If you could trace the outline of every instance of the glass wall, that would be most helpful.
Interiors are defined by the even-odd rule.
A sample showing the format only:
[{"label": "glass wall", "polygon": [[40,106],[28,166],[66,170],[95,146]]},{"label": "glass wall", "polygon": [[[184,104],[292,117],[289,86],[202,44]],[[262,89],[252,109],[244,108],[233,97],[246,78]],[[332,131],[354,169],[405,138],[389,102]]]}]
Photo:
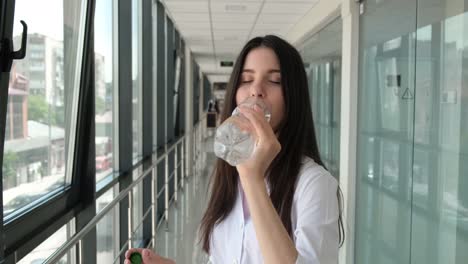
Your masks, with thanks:
[{"label": "glass wall", "polygon": [[114,124],[113,119],[115,112],[113,111],[114,97],[114,59],[113,55],[114,49],[114,27],[113,23],[115,7],[112,0],[96,0],[94,39],[95,43],[95,108],[96,116],[95,120],[96,132],[96,181],[99,181],[113,172],[113,164],[117,164],[113,157],[113,147],[115,142],[114,135]]},{"label": "glass wall", "polygon": [[[74,232],[73,228],[74,224],[74,220],[61,228],[49,237],[27,255],[16,263],[21,264],[31,264],[42,263],[61,247],[64,243],[73,236]],[[76,258],[75,253],[72,249],[71,251],[64,256],[58,263],[59,264],[72,263],[72,259]]]},{"label": "glass wall", "polygon": [[[118,259],[118,236],[119,238],[118,229],[118,210],[115,206],[107,215],[97,223],[96,228],[96,245],[97,263],[114,263],[115,260]],[[118,192],[118,187],[117,185],[105,193],[96,200],[96,213],[98,213],[108,205],[115,197]]]},{"label": "glass wall", "polygon": [[133,164],[137,163],[142,157],[142,98],[142,82],[141,78],[142,66],[142,25],[141,21],[142,15],[141,4],[142,6],[141,0],[132,1],[132,73],[132,114],[133,122],[132,120],[133,150]]},{"label": "glass wall", "polygon": [[313,116],[315,129],[321,157],[325,165],[332,175],[339,179],[340,132],[341,90],[341,55],[342,23],[341,19],[337,19],[306,41],[300,51],[305,64],[309,87],[309,93]]},{"label": "glass wall", "polygon": [[[3,71],[0,77],[0,90],[8,94],[8,101],[4,95],[1,120],[6,120],[5,144],[2,169],[3,183],[3,211],[5,216],[0,229],[0,262],[42,263],[67,242],[117,197],[118,192],[126,189],[150,164],[141,164],[142,146],[157,146],[157,158],[166,144],[183,135],[184,117],[184,40],[170,20],[162,3],[149,0],[128,1],[96,0],[94,5],[88,7],[88,1],[51,0],[43,1],[19,0],[2,6],[1,24],[6,28],[0,32],[2,40],[13,31],[13,49],[20,50],[22,28],[19,19],[28,22],[28,39],[25,60],[14,60],[11,74]],[[97,226],[79,241],[82,247],[74,246],[56,263],[74,263],[78,261],[85,263],[122,263],[121,248],[126,249],[130,230],[134,247],[147,247],[152,233],[152,186],[149,178],[133,188],[131,199],[125,198],[98,221]],[[165,163],[161,162],[157,168],[157,221],[160,222],[165,206]],[[168,172],[172,180],[167,192],[171,197],[174,193],[174,179],[183,175],[181,169],[174,173],[174,159],[171,155]],[[146,123],[154,121],[157,138],[142,133],[143,111]],[[142,92],[151,86],[154,77],[154,95],[143,102]],[[154,65],[150,65],[148,50],[154,46]],[[152,121],[146,114],[152,111],[158,113]],[[154,38],[148,37],[149,29],[154,29]],[[185,154],[178,147],[178,160]],[[154,66],[154,76],[146,70]],[[95,132],[95,141],[88,139]],[[144,124],[150,130],[153,124]],[[149,10],[153,4],[153,13]]]},{"label": "glass wall", "polygon": [[468,45],[468,6],[465,2],[444,0],[434,1],[380,1],[374,0],[365,2],[366,7],[360,21],[360,64],[358,126],[356,236],[355,263],[466,263],[468,256],[468,194],[462,191],[468,187],[468,118],[467,82],[468,70],[467,57]]}]

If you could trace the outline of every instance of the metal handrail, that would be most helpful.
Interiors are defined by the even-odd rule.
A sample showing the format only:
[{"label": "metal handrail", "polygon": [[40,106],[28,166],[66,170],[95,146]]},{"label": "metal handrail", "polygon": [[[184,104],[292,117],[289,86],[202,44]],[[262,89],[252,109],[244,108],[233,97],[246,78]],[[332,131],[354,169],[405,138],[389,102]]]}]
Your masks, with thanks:
[{"label": "metal handrail", "polygon": [[[165,150],[166,149],[165,153],[160,157],[147,169],[135,180],[131,184],[118,194],[116,198],[114,199],[107,205],[94,217],[77,233],[72,237],[62,246],[47,259],[44,263],[46,264],[50,264],[58,262],[63,256],[77,244],[79,245],[79,252],[81,249],[81,242],[85,235],[93,229],[98,223],[102,219],[119,203],[132,192],[132,189],[141,182],[149,173],[153,171],[157,165],[167,157],[171,151],[181,143],[187,136],[183,136],[168,148],[166,144]],[[82,260],[80,257],[80,263]]]}]

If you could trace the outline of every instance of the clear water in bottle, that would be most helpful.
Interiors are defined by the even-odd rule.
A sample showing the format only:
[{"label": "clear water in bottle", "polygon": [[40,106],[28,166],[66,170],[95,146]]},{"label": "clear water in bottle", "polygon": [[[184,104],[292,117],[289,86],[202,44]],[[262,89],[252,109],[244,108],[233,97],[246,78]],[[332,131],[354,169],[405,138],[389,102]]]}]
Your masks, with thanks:
[{"label": "clear water in bottle", "polygon": [[[229,118],[217,129],[215,137],[214,148],[215,155],[229,163],[230,165],[235,166],[250,158],[254,149],[255,141],[253,136],[248,132],[243,130],[239,127],[238,122],[242,118],[244,122],[248,122],[248,120],[240,114],[237,107],[233,112],[232,116]],[[271,117],[271,113],[264,102],[260,99],[251,97],[241,104],[252,108],[256,105],[262,108],[265,114],[265,118],[269,121]]]}]

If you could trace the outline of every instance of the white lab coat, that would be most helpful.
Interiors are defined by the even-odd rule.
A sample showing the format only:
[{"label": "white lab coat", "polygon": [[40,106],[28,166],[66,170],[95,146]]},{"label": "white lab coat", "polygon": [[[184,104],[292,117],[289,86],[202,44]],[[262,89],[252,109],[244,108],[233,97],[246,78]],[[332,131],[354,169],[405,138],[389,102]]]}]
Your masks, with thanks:
[{"label": "white lab coat", "polygon": [[[338,264],[339,233],[338,228],[338,220],[339,212],[336,192],[338,183],[334,177],[322,167],[306,156],[303,160],[293,200],[291,215],[295,246],[299,254],[296,264],[308,263],[313,264]],[[239,189],[239,193],[232,211],[224,221],[215,226],[210,243],[210,262],[216,264],[246,264],[263,263],[261,252],[255,233],[254,226],[251,218],[244,219],[241,189]]]}]

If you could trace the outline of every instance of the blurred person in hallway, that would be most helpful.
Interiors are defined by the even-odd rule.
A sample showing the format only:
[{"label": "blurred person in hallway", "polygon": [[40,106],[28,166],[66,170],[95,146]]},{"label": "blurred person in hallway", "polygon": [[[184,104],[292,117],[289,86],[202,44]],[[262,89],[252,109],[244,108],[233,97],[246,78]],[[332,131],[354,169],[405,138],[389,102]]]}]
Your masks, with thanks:
[{"label": "blurred person in hallway", "polygon": [[[210,199],[199,229],[200,242],[204,250],[210,257],[210,263],[303,263],[338,264],[338,250],[344,239],[342,216],[341,193],[336,179],[326,170],[320,157],[313,124],[307,78],[301,57],[294,47],[279,37],[269,35],[254,38],[246,44],[238,57],[232,72],[221,117],[222,122],[228,118],[236,106],[249,97],[261,97],[271,110],[271,119],[269,123],[264,119],[264,114],[260,108],[241,108],[241,112],[246,118],[246,128],[255,136],[256,144],[251,158],[235,167],[220,159],[217,160],[210,184]],[[133,251],[142,251],[144,264],[174,263],[174,261],[160,256],[150,250],[132,249],[126,252],[127,259]]]},{"label": "blurred person in hallway", "polygon": [[218,126],[218,122],[219,118],[218,119],[219,114],[219,110],[218,103],[216,99],[217,98],[213,98],[208,101],[207,115],[207,128],[209,128],[208,131],[208,136],[212,136],[214,132],[212,129],[216,128]]}]

